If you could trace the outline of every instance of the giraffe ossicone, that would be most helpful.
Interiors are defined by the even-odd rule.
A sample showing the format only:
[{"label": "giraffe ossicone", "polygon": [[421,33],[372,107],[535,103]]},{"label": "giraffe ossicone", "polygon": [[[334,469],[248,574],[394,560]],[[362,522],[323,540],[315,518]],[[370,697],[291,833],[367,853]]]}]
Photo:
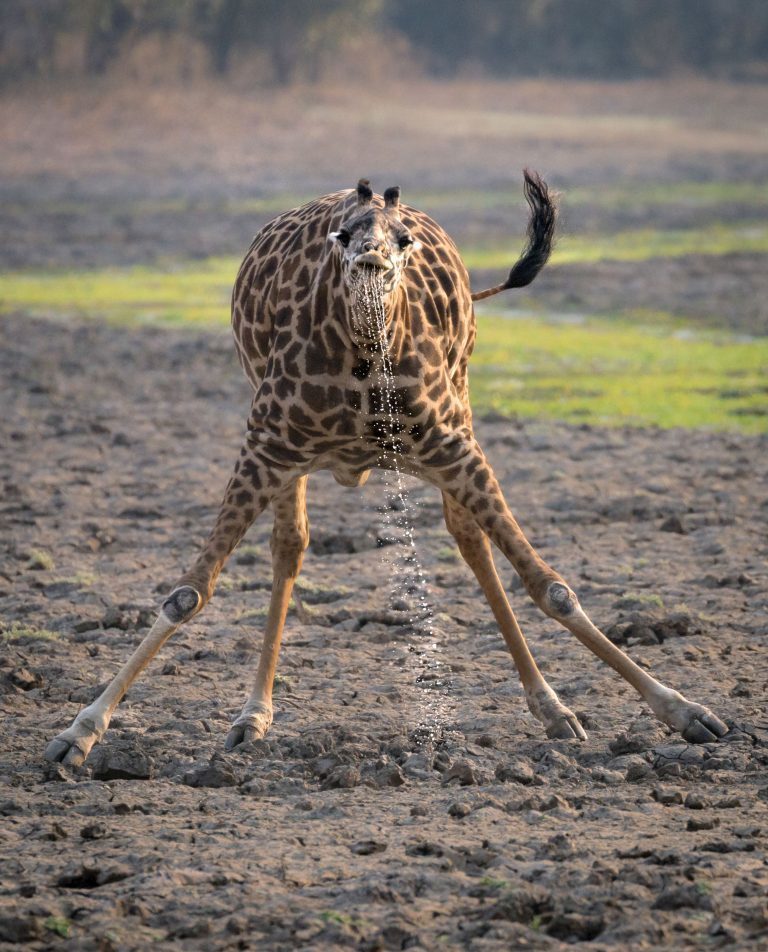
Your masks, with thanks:
[{"label": "giraffe ossicone", "polygon": [[[309,539],[306,500],[307,478],[314,471],[327,468],[343,486],[361,486],[372,468],[395,469],[429,481],[441,491],[446,525],[484,592],[519,673],[529,708],[551,737],[586,738],[576,715],[561,703],[535,663],[501,583],[490,551],[493,542],[516,570],[532,600],[637,689],[659,719],[693,742],[710,742],[724,735],[728,728],[713,712],[661,684],[603,635],[591,621],[566,583],[532,548],[509,509],[490,465],[473,433],[467,366],[477,334],[473,301],[532,282],[550,256],[556,220],[556,202],[539,175],[526,171],[524,190],[530,209],[526,246],[504,283],[472,294],[465,266],[452,239],[427,214],[403,204],[396,185],[377,196],[364,178],[356,188],[327,195],[277,217],[258,232],[240,268],[232,296],[232,324],[239,359],[254,391],[246,433],[214,527],[199,555],[168,596],[152,628],[104,692],[47,746],[47,759],[79,765],[107,729],[112,714],[131,684],[180,625],[200,611],[212,596],[221,568],[255,519],[271,504],[275,516],[271,540],[273,583],[262,649],[252,690],[226,741],[228,750],[265,733],[272,721],[272,688],[286,613]],[[355,317],[360,293],[374,285],[380,289],[381,322],[377,332]],[[386,370],[387,394],[380,380]]]}]

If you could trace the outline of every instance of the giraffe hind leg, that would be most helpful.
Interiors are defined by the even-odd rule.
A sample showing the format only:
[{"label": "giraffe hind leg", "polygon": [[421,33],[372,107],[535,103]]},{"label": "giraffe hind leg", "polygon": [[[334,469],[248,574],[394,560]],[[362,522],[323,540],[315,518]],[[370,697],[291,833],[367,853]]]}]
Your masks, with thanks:
[{"label": "giraffe hind leg", "polygon": [[542,675],[529,649],[496,571],[488,538],[471,514],[448,495],[443,493],[443,504],[446,526],[455,539],[462,556],[475,575],[486,597],[518,671],[530,711],[544,726],[548,737],[557,738],[586,740],[587,736],[576,715],[564,705]]},{"label": "giraffe hind leg", "polygon": [[482,450],[473,438],[455,444],[451,449],[452,459],[432,469],[427,477],[469,510],[490,538],[500,549],[518,573],[532,599],[543,612],[557,621],[598,657],[609,665],[637,691],[660,720],[680,733],[688,742],[701,743],[715,741],[728,731],[727,725],[706,707],[691,701],[654,678],[607,638],[592,622],[582,608],[575,594],[564,581],[536,552],[526,538],[507,505],[495,476]]},{"label": "giraffe hind leg", "polygon": [[272,722],[273,713],[272,700],[273,685],[283,629],[295,582],[299,574],[309,539],[308,522],[306,508],[306,489],[307,477],[303,476],[276,496],[272,503],[274,511],[274,525],[270,543],[273,568],[273,582],[261,653],[252,690],[226,738],[225,748],[230,751],[240,744],[265,736]]}]

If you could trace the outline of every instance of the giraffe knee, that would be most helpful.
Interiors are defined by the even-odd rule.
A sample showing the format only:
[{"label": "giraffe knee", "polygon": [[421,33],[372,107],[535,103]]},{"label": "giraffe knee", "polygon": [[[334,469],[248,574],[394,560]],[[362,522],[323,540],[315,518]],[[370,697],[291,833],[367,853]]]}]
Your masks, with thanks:
[{"label": "giraffe knee", "polygon": [[180,624],[194,615],[203,606],[203,599],[200,593],[190,585],[182,585],[174,590],[163,602],[162,611],[173,624]]},{"label": "giraffe knee", "polygon": [[276,573],[283,577],[294,577],[299,574],[304,553],[309,543],[309,530],[307,524],[293,524],[275,529],[270,540],[273,568]]},{"label": "giraffe knee", "polygon": [[543,611],[548,615],[557,619],[565,618],[574,613],[579,606],[578,598],[562,581],[553,581],[548,585],[543,598],[539,604]]}]

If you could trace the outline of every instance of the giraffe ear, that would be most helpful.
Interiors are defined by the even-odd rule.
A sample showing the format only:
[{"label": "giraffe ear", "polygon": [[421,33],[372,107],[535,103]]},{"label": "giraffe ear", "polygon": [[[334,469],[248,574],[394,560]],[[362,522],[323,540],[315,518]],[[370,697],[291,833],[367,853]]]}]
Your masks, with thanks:
[{"label": "giraffe ear", "polygon": [[368,179],[360,179],[357,186],[358,206],[363,207],[369,205],[373,198],[373,191],[370,186],[370,183]]},{"label": "giraffe ear", "polygon": [[395,210],[399,207],[401,191],[400,186],[393,186],[386,189],[384,196],[385,207]]}]

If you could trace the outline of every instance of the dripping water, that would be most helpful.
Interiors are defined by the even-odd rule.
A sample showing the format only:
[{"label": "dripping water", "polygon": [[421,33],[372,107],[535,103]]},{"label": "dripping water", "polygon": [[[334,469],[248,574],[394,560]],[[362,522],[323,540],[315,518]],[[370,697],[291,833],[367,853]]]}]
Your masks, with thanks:
[{"label": "dripping water", "polygon": [[434,614],[429,597],[427,578],[417,553],[414,531],[416,505],[409,495],[398,449],[398,428],[399,418],[384,306],[384,275],[378,268],[364,268],[357,271],[353,283],[353,316],[356,332],[378,348],[381,359],[376,368],[377,384],[382,397],[382,413],[384,424],[381,440],[380,462],[386,502],[378,510],[382,520],[379,535],[383,542],[382,557],[390,578],[389,607],[406,618],[410,636],[409,651],[414,662],[411,666],[415,681],[425,685],[418,693],[419,724],[416,732],[423,741],[434,742],[445,729],[448,703],[447,684],[448,668],[440,658],[439,633],[434,624]]}]

